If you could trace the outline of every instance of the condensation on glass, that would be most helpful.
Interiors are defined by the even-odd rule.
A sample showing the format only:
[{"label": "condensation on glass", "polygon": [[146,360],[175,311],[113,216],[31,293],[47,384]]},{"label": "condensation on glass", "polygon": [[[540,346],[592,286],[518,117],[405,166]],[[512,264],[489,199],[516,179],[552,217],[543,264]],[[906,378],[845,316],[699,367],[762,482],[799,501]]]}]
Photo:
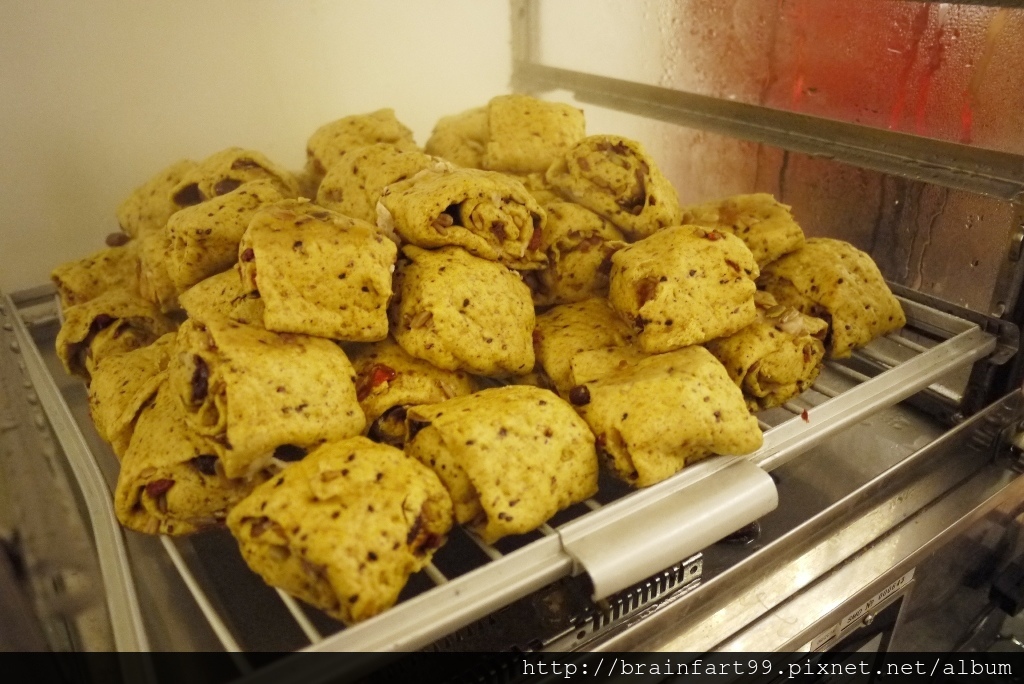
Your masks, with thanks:
[{"label": "condensation on glass", "polygon": [[625,3],[608,0],[543,0],[540,4],[540,61],[552,66],[936,138],[1024,155],[1024,9],[890,0],[748,0],[728,4],[713,0],[647,0]]},{"label": "condensation on glass", "polygon": [[[629,4],[606,0],[540,0],[538,58],[546,65],[1015,154],[1024,152],[1024,9],[887,0],[748,0],[731,4],[707,0],[647,0]],[[893,176],[730,137],[582,105],[587,111],[589,133],[618,132],[645,140],[686,204],[742,192],[769,191],[790,206],[807,234],[842,238],[871,253],[888,279],[976,311],[1001,314],[1000,293],[1013,266],[1007,259],[1017,232],[1023,230],[1021,209],[1009,202]]]}]

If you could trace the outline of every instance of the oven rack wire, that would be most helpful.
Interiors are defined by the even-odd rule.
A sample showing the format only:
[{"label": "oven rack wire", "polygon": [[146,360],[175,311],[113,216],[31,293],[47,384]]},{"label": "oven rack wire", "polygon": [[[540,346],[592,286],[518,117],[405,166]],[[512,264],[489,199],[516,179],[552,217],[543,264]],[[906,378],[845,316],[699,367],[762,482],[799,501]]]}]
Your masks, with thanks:
[{"label": "oven rack wire", "polygon": [[[453,565],[442,547],[429,567],[413,578],[421,589],[384,613],[347,629],[279,591],[274,592],[305,641],[299,651],[406,651],[420,649],[563,577],[586,574],[598,588],[605,565],[633,565],[626,579],[614,577],[597,598],[619,592],[691,555],[774,507],[775,490],[763,487],[767,474],[838,431],[927,388],[955,401],[959,394],[939,381],[993,354],[999,340],[970,321],[900,297],[909,322],[904,329],[874,341],[847,360],[829,360],[811,389],[783,406],[758,415],[764,435],[763,447],[751,455],[711,457],[662,482],[641,491],[605,493],[605,485],[597,496],[564,512],[534,533],[508,543],[486,544],[464,529],[452,533],[479,558],[467,567],[462,557]],[[124,538],[113,512],[110,490],[97,461],[114,456],[95,452],[82,434],[92,426],[79,424],[43,355],[53,355],[52,346],[37,330],[57,321],[57,306],[36,295],[5,296],[0,306],[11,310],[15,338],[39,398],[83,494],[98,553],[115,642],[120,651],[144,651],[150,648]],[[732,529],[713,531],[717,538],[675,542],[673,561],[652,563],[623,547],[623,539],[633,539],[655,512],[676,508],[691,488],[721,478],[723,473],[739,473],[738,487],[761,487],[760,506],[746,512],[750,520],[728,523]],[[196,554],[190,539],[161,538],[161,543],[224,650],[235,655],[240,672],[250,671],[230,618],[205,589],[192,560]],[[586,545],[608,550],[596,559],[587,556]],[[727,503],[735,501],[736,491],[726,494]],[[751,481],[750,469],[764,477]]]}]

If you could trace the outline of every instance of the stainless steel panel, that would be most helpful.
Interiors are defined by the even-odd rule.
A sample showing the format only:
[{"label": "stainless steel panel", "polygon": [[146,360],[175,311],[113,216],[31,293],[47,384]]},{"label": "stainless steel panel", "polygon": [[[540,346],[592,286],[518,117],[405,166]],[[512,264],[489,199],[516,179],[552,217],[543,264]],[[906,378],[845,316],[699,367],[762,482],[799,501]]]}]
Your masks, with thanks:
[{"label": "stainless steel panel", "polygon": [[32,353],[17,333],[20,315],[7,303],[0,301],[0,389],[0,469],[0,564],[12,573],[4,577],[4,642],[12,650],[110,650],[115,646],[96,552],[83,514],[84,504],[65,461],[56,444],[40,404],[41,400],[28,374],[24,355]]},{"label": "stainless steel panel", "polygon": [[[51,423],[58,435],[83,496],[89,516],[107,597],[116,648],[121,651],[149,651],[149,643],[143,623],[133,576],[125,548],[123,534],[114,514],[111,493],[85,439],[55,384],[53,377],[46,369],[38,348],[28,331],[21,316],[12,316],[15,338],[26,360],[27,372]],[[5,295],[3,302],[10,311],[17,311],[13,301]]]}]

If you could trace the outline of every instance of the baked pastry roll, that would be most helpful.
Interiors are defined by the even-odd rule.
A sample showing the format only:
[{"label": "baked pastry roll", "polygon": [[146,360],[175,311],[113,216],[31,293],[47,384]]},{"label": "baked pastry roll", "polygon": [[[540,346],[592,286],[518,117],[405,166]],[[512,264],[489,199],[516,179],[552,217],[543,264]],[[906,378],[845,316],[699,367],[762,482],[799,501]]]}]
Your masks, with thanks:
[{"label": "baked pastry roll", "polygon": [[619,250],[613,255],[610,277],[609,300],[614,309],[635,327],[639,348],[648,353],[660,353],[731,334],[756,320],[754,296],[758,267],[749,250],[740,239],[730,234],[693,226],[675,226]]},{"label": "baked pastry roll", "polygon": [[105,358],[95,365],[88,390],[89,410],[98,434],[110,444],[116,456],[122,458],[129,445],[139,414],[166,379],[165,371],[172,352],[176,335],[168,332],[150,345],[121,354]]},{"label": "baked pastry roll", "polygon": [[297,180],[291,172],[275,164],[260,152],[236,147],[230,147],[211,155],[185,174],[181,181],[172,190],[172,201],[180,208],[191,206],[228,193],[248,182],[258,180],[267,180],[274,184],[284,197],[295,198],[299,189]]},{"label": "baked pastry roll", "polygon": [[124,245],[101,250],[83,259],[65,263],[52,270],[50,277],[57,289],[62,307],[65,308],[86,302],[109,290],[116,289],[132,292],[139,292],[138,273],[138,243],[133,240]]},{"label": "baked pastry roll", "polygon": [[454,246],[430,251],[407,245],[402,251],[409,261],[400,265],[396,279],[396,299],[391,308],[392,333],[398,344],[409,354],[449,371],[464,370],[474,374],[496,377],[527,374],[535,366],[532,337],[535,321],[534,309],[529,289],[515,273],[500,264],[476,257]]},{"label": "baked pastry roll", "polygon": [[440,118],[423,148],[427,154],[443,158],[461,167],[481,169],[484,152],[489,136],[489,128],[487,107],[478,107],[460,113]]},{"label": "baked pastry roll", "polygon": [[171,194],[185,176],[196,167],[196,162],[189,160],[181,160],[163,169],[141,186],[135,189],[117,208],[117,218],[121,230],[131,237],[136,238],[147,233],[162,230],[170,216],[180,208],[172,199]]},{"label": "baked pastry roll", "polygon": [[390,337],[380,342],[358,346],[348,354],[356,373],[357,397],[367,420],[370,439],[402,448],[406,440],[406,409],[411,406],[437,403],[459,396],[467,395],[478,389],[472,376],[463,371],[443,370],[427,362],[409,355]]},{"label": "baked pastry roll", "polygon": [[264,484],[232,510],[227,522],[248,565],[267,582],[350,625],[378,614],[394,604],[410,575],[428,564],[435,550],[443,544],[452,524],[452,501],[434,473],[398,449],[358,437],[326,444]]},{"label": "baked pastry roll", "polygon": [[748,412],[742,393],[719,362],[704,347],[693,346],[644,358],[624,369],[571,389],[570,400],[597,436],[598,451],[612,473],[632,486],[645,487],[661,481],[696,461],[714,454],[747,454],[761,447],[762,437],[756,418]]},{"label": "baked pastry roll", "polygon": [[180,310],[178,298],[179,291],[170,275],[170,240],[165,230],[147,232],[138,239],[138,272],[139,292],[143,298],[157,305],[162,312],[168,313]]},{"label": "baked pastry roll", "polygon": [[433,468],[452,496],[456,520],[470,528],[489,544],[505,536],[525,533],[537,528],[557,512],[596,493],[598,484],[598,465],[594,445],[594,436],[572,408],[552,392],[535,387],[516,385],[483,390],[475,394],[432,405],[409,408],[408,417],[411,440],[406,447],[407,453]]},{"label": "baked pastry roll", "polygon": [[388,143],[402,150],[417,150],[412,131],[396,119],[393,109],[385,108],[366,114],[348,116],[326,124],[317,129],[308,140],[306,170],[312,176],[320,179],[349,151],[376,143]]},{"label": "baked pastry roll", "polygon": [[403,150],[387,143],[378,143],[349,151],[334,164],[324,177],[317,192],[317,203],[327,209],[374,224],[377,219],[377,204],[386,186],[413,176],[420,171],[437,164],[438,160],[417,150]]},{"label": "baked pastry roll", "polygon": [[682,223],[695,225],[730,233],[740,238],[748,246],[760,268],[786,254],[800,248],[804,244],[805,238],[802,230],[793,218],[790,206],[778,202],[772,195],[765,193],[736,195],[698,205],[683,207]]},{"label": "baked pastry roll", "polygon": [[581,110],[566,104],[544,101],[521,93],[494,97],[486,106],[471,109],[439,120],[425,146],[426,153],[444,158],[462,167],[493,170],[517,174],[543,173],[557,157],[585,137],[585,119]]},{"label": "baked pastry roll", "polygon": [[181,292],[204,279],[228,269],[238,261],[239,243],[250,221],[261,206],[282,200],[283,196],[277,186],[269,180],[259,180],[246,183],[232,191],[179,211],[170,218],[165,228],[169,242],[168,272],[176,289]]},{"label": "baked pastry roll", "polygon": [[705,347],[724,365],[729,375],[743,391],[749,409],[755,412],[777,406],[800,394],[812,385],[820,372],[825,352],[823,341],[829,325],[823,320],[802,314],[794,308],[781,305],[767,292],[758,292],[755,297],[758,315],[757,320],[734,334],[705,343]]},{"label": "baked pastry roll", "polygon": [[213,316],[205,321],[187,320],[178,331],[175,353],[168,366],[170,388],[185,408],[187,421],[196,432],[213,439],[225,472],[229,477],[248,477],[268,467],[302,458],[309,450],[329,440],[343,439],[361,433],[366,421],[357,401],[352,366],[342,349],[329,340],[294,334],[283,335]]},{"label": "baked pastry roll", "polygon": [[189,317],[202,321],[214,317],[225,317],[238,322],[263,328],[264,307],[258,293],[246,290],[243,286],[236,268],[232,268],[205,279],[182,293],[179,298],[182,307]]},{"label": "baked pastry roll", "polygon": [[222,272],[204,279],[183,292],[179,297],[180,304],[189,317],[204,320],[214,316],[231,317],[233,311],[240,300],[246,297],[247,293],[236,269],[230,268]]},{"label": "baked pastry roll", "polygon": [[538,316],[534,335],[535,351],[538,365],[545,371],[559,393],[564,397],[575,384],[571,376],[571,362],[578,353],[589,350],[630,345],[632,338],[632,331],[613,310],[604,299],[595,298],[581,302],[557,306]]},{"label": "baked pastry roll", "polygon": [[123,457],[114,496],[114,508],[119,521],[127,528],[149,534],[186,535],[222,523],[231,507],[247,496],[261,479],[241,480],[226,477],[220,464],[212,441],[194,432],[188,425],[180,402],[166,388],[166,374],[160,374],[161,381],[154,400],[141,411],[130,445]]},{"label": "baked pastry roll", "polygon": [[67,308],[64,312],[64,322],[56,338],[56,351],[66,371],[84,378],[88,383],[96,364],[106,357],[124,353],[149,345],[163,335],[174,330],[174,324],[168,319],[151,303],[142,299],[138,295],[121,290],[109,290],[101,295],[84,303]]},{"label": "baked pastry roll", "polygon": [[510,173],[522,174],[546,171],[553,161],[585,137],[585,119],[582,111],[567,104],[544,101],[524,94],[512,94],[494,97],[487,106],[488,120],[488,138],[482,158],[482,168]]},{"label": "baked pastry roll", "polygon": [[681,221],[681,212],[676,192],[641,145],[637,142],[617,136],[597,135],[587,137],[555,161],[546,172],[546,179],[565,199],[582,205],[608,219],[632,240],[644,238],[667,226],[679,225]]},{"label": "baked pastry roll", "polygon": [[265,208],[255,214],[239,245],[241,279],[245,290],[258,291],[263,308],[263,324],[268,330],[302,333],[347,341],[376,341],[386,338],[388,331],[387,307],[392,295],[392,278],[397,252],[395,244],[369,224],[322,208],[305,200],[288,200]]},{"label": "baked pastry roll", "polygon": [[538,248],[545,215],[543,210],[518,180],[496,172],[448,167],[435,168],[422,171],[411,178],[388,186],[379,202],[378,225],[382,230],[395,232],[404,240],[420,247],[433,248],[447,246],[459,246],[479,257],[500,262],[511,268],[524,269],[539,269],[545,265],[546,258]]},{"label": "baked pastry roll", "polygon": [[546,205],[551,202],[562,201],[561,197],[547,181],[544,172],[536,172],[517,176],[527,190],[541,206],[546,208]]},{"label": "baked pastry roll", "polygon": [[547,254],[548,266],[535,274],[529,273],[524,277],[533,290],[535,305],[540,306],[576,302],[607,295],[612,254],[626,245],[623,234],[609,222],[586,208],[570,202],[556,201],[545,205],[547,216],[540,238],[540,248]]},{"label": "baked pastry roll", "polygon": [[802,248],[766,266],[758,283],[759,287],[771,293],[781,305],[791,306],[808,315],[824,319],[830,326],[825,341],[826,352],[833,358],[849,357],[853,349],[866,345],[873,339],[903,327],[907,321],[899,302],[889,289],[879,269],[869,255],[846,242],[829,238],[809,238]]},{"label": "baked pastry roll", "polygon": [[630,345],[583,349],[573,355],[569,367],[570,388],[598,380],[614,373],[627,371],[649,355]]}]

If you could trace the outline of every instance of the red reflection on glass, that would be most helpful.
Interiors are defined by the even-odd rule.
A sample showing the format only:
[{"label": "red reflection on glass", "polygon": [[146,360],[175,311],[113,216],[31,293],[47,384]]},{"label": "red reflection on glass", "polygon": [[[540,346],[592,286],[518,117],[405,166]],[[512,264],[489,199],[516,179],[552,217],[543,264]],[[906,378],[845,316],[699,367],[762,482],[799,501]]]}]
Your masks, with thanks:
[{"label": "red reflection on glass", "polygon": [[1024,25],[1024,10],[938,3],[912,3],[878,0],[776,0],[772,40],[766,60],[769,64],[762,104],[877,127],[1019,152],[1023,149],[1021,106],[1024,102],[1024,52],[1016,47]]}]

